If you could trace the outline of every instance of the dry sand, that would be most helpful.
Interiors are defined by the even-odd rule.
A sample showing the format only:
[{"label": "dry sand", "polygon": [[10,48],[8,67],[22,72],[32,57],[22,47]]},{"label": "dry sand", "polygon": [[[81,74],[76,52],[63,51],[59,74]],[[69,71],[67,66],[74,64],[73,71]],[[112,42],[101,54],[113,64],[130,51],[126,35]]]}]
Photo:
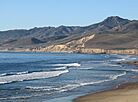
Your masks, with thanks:
[{"label": "dry sand", "polygon": [[138,83],[130,83],[132,84],[127,84],[119,86],[117,89],[115,89],[108,91],[102,92],[91,94],[84,96],[79,97],[76,99],[74,99],[74,102],[138,102]]},{"label": "dry sand", "polygon": [[[138,102],[138,83],[128,83],[130,84],[126,84],[122,85],[115,89],[108,91],[101,92],[87,95],[79,97],[73,100],[73,102]],[[135,62],[124,62],[122,63],[122,62],[118,64],[126,64],[134,65],[138,66],[138,61],[133,61]]]}]

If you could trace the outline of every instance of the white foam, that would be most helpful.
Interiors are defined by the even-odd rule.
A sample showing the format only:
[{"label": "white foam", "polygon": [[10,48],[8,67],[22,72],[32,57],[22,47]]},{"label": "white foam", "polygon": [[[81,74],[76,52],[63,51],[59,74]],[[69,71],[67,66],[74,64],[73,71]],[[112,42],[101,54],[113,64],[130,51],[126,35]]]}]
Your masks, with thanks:
[{"label": "white foam", "polygon": [[130,59],[134,60],[138,58],[130,58]]},{"label": "white foam", "polygon": [[70,72],[68,70],[65,70],[61,71],[56,71],[42,72],[35,72],[24,74],[15,75],[3,76],[0,77],[0,84],[10,83],[16,81],[18,81],[31,80],[38,79],[47,78],[54,77],[58,76],[62,74]]},{"label": "white foam", "polygon": [[118,61],[123,61],[127,60],[123,58],[121,59],[115,59],[110,61],[120,62]]},{"label": "white foam", "polygon": [[20,72],[16,73],[17,75],[26,74],[29,72],[27,71],[23,71],[25,72]]},{"label": "white foam", "polygon": [[54,68],[57,70],[62,70],[68,68],[64,66],[62,67]]},{"label": "white foam", "polygon": [[0,98],[0,100],[4,100],[11,99],[23,99],[33,97],[31,96],[17,96],[13,97],[9,97],[5,98]]},{"label": "white foam", "polygon": [[107,80],[103,80],[92,82],[84,83],[80,83],[81,86],[84,86],[89,85],[102,83],[107,81],[111,81],[108,79]]},{"label": "white foam", "polygon": [[50,91],[63,92],[75,89],[76,88],[88,85],[98,84],[110,81],[115,80],[119,77],[124,76],[122,75],[126,75],[126,72],[122,73],[117,75],[109,76],[109,79],[102,80],[89,82],[85,82],[70,84],[58,87],[46,87],[48,86],[40,87],[26,87],[28,88],[36,90],[41,90]]},{"label": "white foam", "polygon": [[0,76],[4,76],[8,74],[7,73],[4,73],[0,74]]},{"label": "white foam", "polygon": [[71,63],[67,64],[55,64],[51,66],[59,66],[72,67],[80,67],[82,65],[78,63]]},{"label": "white foam", "polygon": [[138,72],[138,69],[123,69],[127,71]]},{"label": "white foam", "polygon": [[114,75],[111,77],[112,76],[109,77],[110,79],[101,80],[93,82],[80,83],[79,86],[80,88],[80,86],[84,86],[88,85],[97,84],[109,81],[115,80],[119,77],[126,75],[126,72],[116,75]]},{"label": "white foam", "polygon": [[27,89],[41,89],[52,88],[49,86],[41,86],[37,87],[31,86],[26,86]]},{"label": "white foam", "polygon": [[119,77],[126,75],[126,72],[116,75],[113,76],[108,79],[96,81],[94,82],[87,82],[75,84],[67,85],[63,87],[60,87],[60,89],[63,89],[59,91],[61,92],[62,91],[66,91],[71,90],[75,88],[77,88],[83,86],[97,84],[102,83],[110,81],[115,80]]},{"label": "white foam", "polygon": [[0,76],[12,75],[10,74],[15,75],[19,75],[28,73],[28,71],[24,71],[26,72],[20,72],[14,73],[16,72],[4,73],[0,74]]},{"label": "white foam", "polygon": [[70,84],[59,87],[54,87],[48,88],[44,86],[45,87],[26,87],[28,88],[36,90],[40,90],[51,91],[59,92],[63,92],[75,89],[76,88],[88,85],[96,84],[101,83],[108,81],[110,81],[108,78],[107,80],[103,80],[92,82],[83,82],[85,83],[81,82],[83,83],[78,83]]},{"label": "white foam", "polygon": [[107,76],[110,78],[108,79],[103,80],[88,82],[83,82],[70,84],[58,87],[53,87],[51,86],[47,87],[49,86],[37,87],[27,86],[27,88],[37,90],[54,91],[52,92],[63,92],[75,89],[76,88],[89,85],[98,84],[110,81],[115,80],[119,77],[126,75],[126,72],[124,72],[122,73],[117,75],[113,75]]},{"label": "white foam", "polygon": [[11,73],[4,73],[0,74],[0,76],[12,75],[16,73],[12,72],[9,72]]},{"label": "white foam", "polygon": [[113,80],[115,80],[119,77],[126,75],[126,72],[123,72],[123,73],[116,75],[112,75],[109,77]]}]

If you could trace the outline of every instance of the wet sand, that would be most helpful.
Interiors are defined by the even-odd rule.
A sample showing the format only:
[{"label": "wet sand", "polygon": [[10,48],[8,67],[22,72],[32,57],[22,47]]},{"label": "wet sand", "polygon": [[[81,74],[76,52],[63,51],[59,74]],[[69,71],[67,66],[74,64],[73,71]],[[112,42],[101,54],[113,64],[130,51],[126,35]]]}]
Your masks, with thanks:
[{"label": "wet sand", "polygon": [[[108,91],[100,92],[96,93],[83,96],[77,98],[72,101],[75,102],[138,102],[138,83],[128,83],[130,84],[126,84],[119,86],[119,87]],[[121,62],[117,64],[125,64],[134,65],[138,66],[138,61],[133,61],[135,62]]]},{"label": "wet sand", "polygon": [[138,102],[138,83],[130,83],[132,84],[128,84],[122,85],[115,89],[108,91],[96,93],[83,96],[77,98],[72,101],[75,102]]}]

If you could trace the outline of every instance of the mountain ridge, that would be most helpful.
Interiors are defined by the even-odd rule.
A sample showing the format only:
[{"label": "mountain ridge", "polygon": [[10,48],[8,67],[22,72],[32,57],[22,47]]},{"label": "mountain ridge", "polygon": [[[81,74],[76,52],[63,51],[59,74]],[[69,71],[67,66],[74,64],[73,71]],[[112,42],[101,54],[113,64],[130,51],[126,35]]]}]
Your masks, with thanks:
[{"label": "mountain ridge", "polygon": [[78,26],[62,26],[64,25],[57,27],[43,27],[37,28],[37,27],[27,30],[23,29],[19,30],[20,29],[16,30],[0,31],[0,48],[2,49],[6,48],[7,49],[22,48],[27,49],[25,48],[31,49],[47,47],[51,45],[56,45],[61,44],[63,45],[72,41],[75,39],[81,39],[81,38],[86,36],[95,34],[95,36],[94,38],[90,40],[85,42],[84,47],[87,48],[93,48],[112,49],[119,49],[123,48],[127,49],[137,49],[138,47],[138,20],[130,20],[122,18],[118,16],[111,16],[98,23],[87,26],[82,27]]}]

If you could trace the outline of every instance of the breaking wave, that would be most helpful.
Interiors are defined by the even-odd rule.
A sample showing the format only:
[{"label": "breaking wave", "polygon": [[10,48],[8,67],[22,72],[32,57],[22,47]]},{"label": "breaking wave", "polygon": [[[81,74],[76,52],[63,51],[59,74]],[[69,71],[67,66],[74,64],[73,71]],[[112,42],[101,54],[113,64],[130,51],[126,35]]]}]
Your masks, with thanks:
[{"label": "breaking wave", "polygon": [[48,88],[44,86],[45,87],[36,87],[28,86],[25,88],[30,89],[37,90],[42,91],[40,90],[46,91],[59,92],[63,92],[72,90],[76,88],[88,85],[96,84],[101,83],[108,81],[111,81],[109,80],[99,80],[101,81],[90,82],[86,83],[88,82],[80,83],[69,84],[62,86],[58,87],[54,87]]},{"label": "breaking wave", "polygon": [[64,67],[60,67],[54,68],[57,70],[62,70],[68,68],[66,67],[62,66]]},{"label": "breaking wave", "polygon": [[0,73],[0,78],[2,76],[6,76],[8,74],[6,73],[2,73],[1,75]]},{"label": "breaking wave", "polygon": [[72,90],[76,88],[89,85],[98,84],[110,81],[115,80],[119,77],[126,75],[126,72],[122,73],[117,75],[109,76],[109,79],[102,80],[90,82],[83,82],[79,83],[69,84],[63,86],[57,87],[51,87],[53,86],[49,87],[47,86],[40,87],[36,87],[28,86],[25,88],[29,89],[38,90],[42,91],[41,90],[46,91],[50,91],[54,92],[52,91],[57,92],[63,92]]},{"label": "breaking wave", "polygon": [[123,61],[127,60],[123,58],[121,59],[115,59],[110,61],[120,62],[118,61]]},{"label": "breaking wave", "polygon": [[30,72],[27,71],[23,71],[25,72],[16,72],[4,73],[0,74],[0,77],[3,76],[16,75],[26,74]]},{"label": "breaking wave", "polygon": [[124,69],[127,71],[138,72],[138,69]]},{"label": "breaking wave", "polygon": [[16,73],[17,75],[26,74],[29,72],[27,71],[23,71],[25,72],[20,72]]},{"label": "breaking wave", "polygon": [[49,71],[45,72],[47,71],[39,72],[35,72],[29,73],[21,72],[15,75],[1,76],[0,77],[0,84],[4,84],[13,82],[18,81],[30,80],[39,79],[46,78],[55,77],[65,73],[66,73],[70,72],[67,70],[63,70],[61,71]]},{"label": "breaking wave", "polygon": [[59,66],[72,67],[80,67],[82,65],[78,63],[71,63],[67,64],[55,64],[51,66]]},{"label": "breaking wave", "polygon": [[110,75],[110,79],[115,80],[119,77],[123,76],[127,74],[128,73],[124,72],[123,73],[116,75]]}]

